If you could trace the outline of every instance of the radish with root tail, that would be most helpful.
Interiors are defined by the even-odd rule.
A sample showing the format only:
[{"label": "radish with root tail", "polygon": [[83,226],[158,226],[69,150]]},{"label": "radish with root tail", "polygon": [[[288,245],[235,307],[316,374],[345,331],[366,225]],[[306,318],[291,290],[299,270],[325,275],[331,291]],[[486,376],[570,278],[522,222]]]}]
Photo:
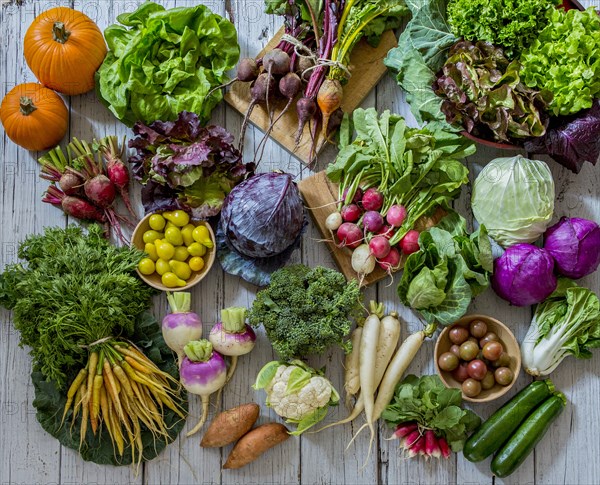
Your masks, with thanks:
[{"label": "radish with root tail", "polygon": [[191,436],[201,429],[205,422],[208,416],[208,412],[210,395],[218,391],[225,385],[227,372],[224,358],[217,352],[213,350],[213,345],[207,340],[203,339],[190,342],[183,348],[186,355],[182,361],[180,367],[180,380],[185,389],[191,394],[200,395],[202,402],[202,414],[200,419],[194,428],[187,433],[187,436]]},{"label": "radish with root tail", "polygon": [[191,293],[187,292],[167,292],[167,298],[171,312],[165,316],[162,321],[162,334],[167,346],[177,354],[178,358],[178,364],[180,364],[185,356],[184,348],[186,344],[192,341],[199,340],[202,335],[202,322],[199,316],[195,313],[191,311]]},{"label": "radish with root tail", "polygon": [[247,309],[243,307],[230,307],[221,311],[221,321],[215,324],[211,330],[209,336],[209,340],[212,344],[214,349],[222,355],[231,357],[231,363],[226,378],[226,382],[229,382],[235,371],[237,364],[238,356],[244,355],[250,352],[254,348],[256,337],[254,330],[249,325],[245,323],[246,317]]},{"label": "radish with root tail", "polygon": [[[378,388],[377,397],[375,401],[371,416],[367,416],[367,421],[354,435],[348,446],[349,446],[366,426],[373,430],[373,423],[378,420],[385,408],[392,400],[396,386],[400,381],[408,367],[422,346],[425,338],[431,337],[437,328],[437,324],[430,324],[424,330],[411,334],[405,339],[387,367],[382,380]],[[374,437],[374,433],[372,433],[369,447],[369,455]]]},{"label": "radish with root tail", "polygon": [[[380,324],[380,329],[376,349],[374,382],[375,388],[379,387],[387,367],[395,351],[400,337],[401,327],[397,312],[391,312],[390,314],[382,318]],[[360,394],[352,410],[348,416],[342,420],[328,425],[318,430],[319,431],[334,426],[347,423],[353,421],[365,409],[364,402],[364,397],[359,377],[358,382],[350,381],[348,386],[355,395],[358,390],[354,391],[356,384],[360,387]],[[345,382],[347,400],[349,391]],[[352,338],[353,350],[355,334],[353,334]],[[352,378],[352,374],[348,377],[348,367],[346,373],[347,378]],[[362,328],[357,327],[355,333]],[[362,338],[362,330],[360,334]]]}]

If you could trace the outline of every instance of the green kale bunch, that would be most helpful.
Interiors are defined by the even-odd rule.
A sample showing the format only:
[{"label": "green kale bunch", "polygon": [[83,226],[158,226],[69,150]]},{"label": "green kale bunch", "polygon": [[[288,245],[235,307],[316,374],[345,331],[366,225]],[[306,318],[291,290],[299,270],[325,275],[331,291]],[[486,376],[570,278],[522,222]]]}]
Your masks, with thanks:
[{"label": "green kale bunch", "polygon": [[256,327],[262,324],[273,347],[282,359],[301,358],[311,354],[321,354],[329,347],[337,345],[349,351],[351,347],[345,337],[349,334],[353,317],[358,317],[361,311],[359,283],[355,280],[348,282],[342,274],[334,270],[320,266],[312,268],[299,264],[280,269],[272,274],[270,286],[259,292],[249,314],[249,323]]}]

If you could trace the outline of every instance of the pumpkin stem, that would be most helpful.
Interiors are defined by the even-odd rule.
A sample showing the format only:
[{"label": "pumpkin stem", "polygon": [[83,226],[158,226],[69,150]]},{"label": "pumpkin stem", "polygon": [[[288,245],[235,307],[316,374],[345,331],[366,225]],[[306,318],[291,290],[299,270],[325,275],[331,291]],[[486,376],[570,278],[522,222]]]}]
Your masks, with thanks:
[{"label": "pumpkin stem", "polygon": [[66,42],[71,34],[71,32],[67,30],[63,22],[58,21],[53,24],[53,39],[58,42],[62,44],[66,43]]},{"label": "pumpkin stem", "polygon": [[33,113],[37,108],[31,98],[26,96],[22,96],[21,98],[20,96],[20,111],[23,115],[27,116]]}]

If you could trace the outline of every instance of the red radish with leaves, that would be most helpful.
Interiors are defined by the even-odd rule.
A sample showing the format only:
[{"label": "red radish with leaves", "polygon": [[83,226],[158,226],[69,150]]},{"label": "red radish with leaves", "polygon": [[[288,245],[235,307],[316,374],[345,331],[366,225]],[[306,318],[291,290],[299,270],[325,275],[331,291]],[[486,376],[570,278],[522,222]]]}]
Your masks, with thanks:
[{"label": "red radish with leaves", "polygon": [[364,214],[362,223],[366,231],[373,232],[371,233],[376,233],[382,228],[384,224],[384,220],[380,213],[376,211],[369,210]]},{"label": "red radish with leaves", "polygon": [[383,258],[387,257],[391,250],[391,247],[387,238],[383,236],[374,236],[369,243],[369,247],[374,257],[379,260]]},{"label": "red radish with leaves", "polygon": [[409,255],[416,252],[420,250],[419,243],[419,239],[420,233],[415,230],[410,230],[402,239],[399,244],[402,251],[405,255]]},{"label": "red radish with leaves", "polygon": [[364,194],[361,201],[364,208],[368,211],[379,211],[383,205],[384,201],[383,196],[381,192],[374,188],[369,188]]},{"label": "red radish with leaves", "polygon": [[401,226],[406,218],[407,214],[406,208],[401,205],[392,205],[388,210],[386,216],[386,220],[389,225],[396,228]]},{"label": "red radish with leaves", "polygon": [[349,205],[343,206],[341,210],[341,215],[345,223],[346,222],[355,222],[359,220],[361,215],[361,211],[357,204],[350,204]]},{"label": "red radish with leaves", "polygon": [[344,222],[338,229],[336,234],[341,246],[343,247],[345,246],[349,247],[353,249],[358,247],[362,241],[363,235],[360,229],[356,224],[352,223]]},{"label": "red radish with leaves", "polygon": [[397,248],[392,247],[388,255],[382,258],[378,259],[378,263],[380,267],[390,274],[399,268],[401,257],[399,252]]}]

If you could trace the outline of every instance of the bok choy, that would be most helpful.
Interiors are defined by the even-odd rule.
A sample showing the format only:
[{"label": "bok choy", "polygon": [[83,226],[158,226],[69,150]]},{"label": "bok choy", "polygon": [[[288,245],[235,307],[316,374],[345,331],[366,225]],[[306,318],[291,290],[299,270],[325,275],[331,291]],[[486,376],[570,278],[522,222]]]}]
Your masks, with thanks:
[{"label": "bok choy", "polygon": [[590,349],[600,347],[600,302],[597,296],[587,288],[580,287],[570,280],[563,278],[559,281],[558,288],[551,296],[538,306],[528,332],[521,347],[523,365],[528,373],[535,376],[544,376],[552,373],[567,355],[573,355],[578,358],[591,358],[592,354]]}]

